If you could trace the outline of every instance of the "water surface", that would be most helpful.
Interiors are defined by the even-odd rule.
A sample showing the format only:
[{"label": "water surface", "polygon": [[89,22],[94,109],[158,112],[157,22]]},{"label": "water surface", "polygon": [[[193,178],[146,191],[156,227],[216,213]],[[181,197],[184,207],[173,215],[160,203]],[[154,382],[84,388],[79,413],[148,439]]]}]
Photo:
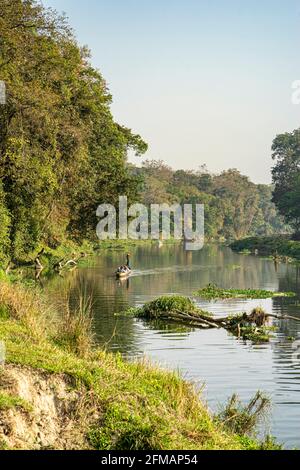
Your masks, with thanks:
[{"label": "water surface", "polygon": [[71,287],[72,295],[75,300],[79,289],[85,289],[93,295],[96,338],[99,344],[111,351],[118,351],[130,359],[145,355],[165,367],[179,369],[185,378],[192,380],[200,386],[205,385],[203,393],[211,409],[216,410],[228,397],[237,392],[245,402],[259,389],[266,392],[271,396],[273,403],[272,416],[266,428],[289,448],[300,447],[300,321],[273,321],[279,330],[270,344],[256,345],[239,340],[222,330],[190,330],[173,325],[147,323],[141,320],[113,315],[131,306],[139,306],[160,295],[177,294],[188,295],[212,282],[221,287],[264,289],[298,292],[297,299],[250,300],[237,300],[210,302],[195,299],[198,305],[216,315],[221,315],[248,311],[259,305],[271,313],[300,316],[300,288],[298,267],[287,264],[276,264],[272,261],[253,256],[246,256],[233,253],[229,248],[217,246],[207,246],[199,252],[186,252],[182,245],[156,246],[132,248],[133,276],[127,281],[117,281],[112,274],[117,266],[123,263],[124,253],[120,251],[107,251],[95,258],[89,267],[83,267],[62,277],[57,276],[48,281],[46,288],[52,298],[60,301],[67,286]]}]

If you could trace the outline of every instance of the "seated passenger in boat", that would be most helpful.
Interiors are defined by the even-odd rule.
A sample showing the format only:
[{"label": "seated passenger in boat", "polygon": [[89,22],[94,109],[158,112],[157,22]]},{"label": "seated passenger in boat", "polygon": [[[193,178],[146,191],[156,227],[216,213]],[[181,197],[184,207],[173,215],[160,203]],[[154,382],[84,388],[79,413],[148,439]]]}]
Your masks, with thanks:
[{"label": "seated passenger in boat", "polygon": [[126,266],[122,266],[118,268],[117,273],[126,273],[130,271],[130,269]]},{"label": "seated passenger in boat", "polygon": [[130,254],[127,254],[127,261],[126,265],[123,265],[118,268],[116,272],[118,274],[129,274],[131,273],[130,258]]}]

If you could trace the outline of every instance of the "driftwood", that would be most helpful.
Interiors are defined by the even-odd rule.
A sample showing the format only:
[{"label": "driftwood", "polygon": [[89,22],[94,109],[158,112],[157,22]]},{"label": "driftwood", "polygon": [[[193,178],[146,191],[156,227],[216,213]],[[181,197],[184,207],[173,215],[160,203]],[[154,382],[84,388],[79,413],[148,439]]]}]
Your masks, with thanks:
[{"label": "driftwood", "polygon": [[63,259],[62,259],[54,265],[54,270],[59,271],[63,270],[63,269],[68,267],[69,266],[77,266],[77,261],[75,259],[71,259],[66,261]]},{"label": "driftwood", "polygon": [[261,328],[265,326],[270,318],[274,318],[280,320],[289,320],[300,321],[300,318],[287,315],[279,315],[267,314],[261,308],[256,308],[249,314],[245,313],[239,316],[234,317],[230,316],[222,318],[209,317],[198,312],[183,312],[178,310],[170,311],[153,312],[153,318],[158,318],[162,320],[184,324],[188,326],[205,330],[212,329],[222,328],[234,333],[239,337],[241,336],[243,327],[254,326],[253,332],[254,334],[262,332]]},{"label": "driftwood", "polygon": [[74,259],[65,260],[65,258],[62,259],[54,265],[54,270],[58,271],[59,272],[66,268],[71,267],[75,267],[78,265],[78,261],[83,258],[84,258],[88,257],[86,253],[82,253],[76,257],[72,258]]},{"label": "driftwood", "polygon": [[42,271],[44,268],[40,261],[40,260],[38,256],[35,260],[35,269],[39,271]]}]

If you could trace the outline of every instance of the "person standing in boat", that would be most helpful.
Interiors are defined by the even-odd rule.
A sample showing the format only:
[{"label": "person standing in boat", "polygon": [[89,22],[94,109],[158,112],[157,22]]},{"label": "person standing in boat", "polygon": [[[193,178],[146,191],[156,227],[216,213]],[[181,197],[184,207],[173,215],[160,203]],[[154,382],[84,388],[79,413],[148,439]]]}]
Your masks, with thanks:
[{"label": "person standing in boat", "polygon": [[126,265],[129,270],[131,270],[130,261],[130,255],[128,252],[126,258],[127,258],[127,262]]}]

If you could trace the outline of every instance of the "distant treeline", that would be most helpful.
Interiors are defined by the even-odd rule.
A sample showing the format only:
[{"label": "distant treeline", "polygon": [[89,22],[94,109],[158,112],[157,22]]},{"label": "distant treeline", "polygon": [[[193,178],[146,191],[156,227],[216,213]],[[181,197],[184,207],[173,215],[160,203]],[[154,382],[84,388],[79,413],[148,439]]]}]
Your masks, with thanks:
[{"label": "distant treeline", "polygon": [[273,190],[269,186],[253,184],[236,170],[230,170],[219,175],[211,175],[204,169],[198,172],[175,171],[160,162],[145,163],[141,169],[128,164],[127,157],[129,151],[141,156],[148,148],[140,136],[115,122],[110,111],[111,96],[100,73],[91,66],[89,50],[79,47],[66,20],[34,0],[1,0],[0,25],[0,79],[6,84],[7,102],[0,105],[0,261],[3,265],[12,259],[25,259],[45,246],[55,248],[71,239],[79,243],[84,239],[96,238],[96,207],[103,202],[117,205],[119,195],[127,195],[130,202],[159,203],[163,202],[204,203],[206,208],[206,234],[209,239],[239,238],[249,235],[267,235],[284,231],[284,226],[271,200]]},{"label": "distant treeline", "polygon": [[289,230],[282,218],[278,213],[272,199],[272,186],[252,183],[248,178],[234,168],[216,175],[209,173],[204,166],[198,171],[174,170],[160,161],[146,161],[141,168],[135,168],[134,172],[142,178],[142,189],[141,198],[143,203],[147,205],[155,203],[205,204],[205,231],[207,239],[214,240],[227,239],[240,239],[249,235],[264,236],[285,232]]}]

